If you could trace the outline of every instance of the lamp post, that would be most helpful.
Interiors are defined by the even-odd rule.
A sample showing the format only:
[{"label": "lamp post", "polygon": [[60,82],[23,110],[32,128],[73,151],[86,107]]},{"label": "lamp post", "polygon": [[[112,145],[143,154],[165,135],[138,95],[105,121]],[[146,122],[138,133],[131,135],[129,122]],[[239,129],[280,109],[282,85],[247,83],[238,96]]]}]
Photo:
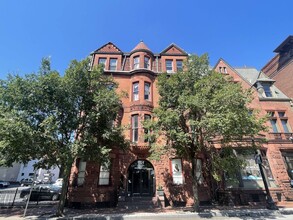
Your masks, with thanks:
[{"label": "lamp post", "polygon": [[261,150],[257,150],[255,156],[255,161],[259,166],[260,171],[261,175],[264,185],[266,193],[266,196],[267,208],[271,210],[277,210],[278,208],[275,204],[275,203],[272,198],[270,194],[269,188],[268,185],[266,176],[264,170],[262,157],[260,151]]}]

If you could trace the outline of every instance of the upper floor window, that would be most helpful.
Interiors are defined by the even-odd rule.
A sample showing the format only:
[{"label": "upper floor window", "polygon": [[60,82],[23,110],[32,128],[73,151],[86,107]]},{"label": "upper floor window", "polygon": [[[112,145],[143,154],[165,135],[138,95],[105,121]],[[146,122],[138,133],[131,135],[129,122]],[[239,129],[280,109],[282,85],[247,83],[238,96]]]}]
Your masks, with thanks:
[{"label": "upper floor window", "polygon": [[139,100],[139,82],[135,82],[134,84],[133,82],[133,90],[132,88],[133,92],[133,101],[135,101]]},{"label": "upper floor window", "polygon": [[103,65],[104,69],[106,68],[106,58],[99,58],[98,63],[99,65]]},{"label": "upper floor window", "polygon": [[263,88],[264,90],[264,94],[265,92],[266,97],[272,97],[271,86],[271,84],[267,83],[262,83]]},{"label": "upper floor window", "polygon": [[[147,142],[149,142],[149,137],[146,135],[149,135],[150,131],[150,130],[145,128],[144,130],[145,136],[144,140],[145,144]],[[144,117],[144,121],[150,120],[151,119],[151,115],[145,114]]]},{"label": "upper floor window", "polygon": [[219,70],[219,72],[222,73],[227,73],[227,68],[225,67],[221,67],[220,65]]},{"label": "upper floor window", "polygon": [[171,60],[166,60],[166,71],[168,72],[172,72],[173,70],[173,61]]},{"label": "upper floor window", "polygon": [[138,69],[139,67],[139,60],[140,60],[139,56],[135,56],[137,57],[134,57],[133,64],[133,69]]},{"label": "upper floor window", "polygon": [[132,125],[131,125],[132,127],[132,142],[136,143],[137,141],[138,143],[138,115],[132,115],[132,121],[131,119]]},{"label": "upper floor window", "polygon": [[277,124],[277,120],[275,119],[270,119],[270,124],[271,122],[272,129],[274,133],[279,133],[279,129]]},{"label": "upper floor window", "polygon": [[110,70],[117,70],[117,59],[115,58],[111,58],[110,61]]},{"label": "upper floor window", "polygon": [[176,60],[177,71],[182,71],[183,69],[183,61],[181,60]]},{"label": "upper floor window", "polygon": [[151,86],[149,82],[145,82],[144,85],[144,99],[146,100],[150,100],[150,86]]},{"label": "upper floor window", "polygon": [[150,58],[145,56],[144,59],[144,67],[145,69],[149,69],[150,65]]},{"label": "upper floor window", "polygon": [[275,113],[275,111],[269,111],[268,114],[270,117],[270,121],[272,128],[273,133],[280,133],[280,130],[278,124],[281,124],[283,129],[283,132],[286,133],[291,133],[291,129],[289,124],[288,123],[288,117],[286,115],[285,111],[279,111]]}]

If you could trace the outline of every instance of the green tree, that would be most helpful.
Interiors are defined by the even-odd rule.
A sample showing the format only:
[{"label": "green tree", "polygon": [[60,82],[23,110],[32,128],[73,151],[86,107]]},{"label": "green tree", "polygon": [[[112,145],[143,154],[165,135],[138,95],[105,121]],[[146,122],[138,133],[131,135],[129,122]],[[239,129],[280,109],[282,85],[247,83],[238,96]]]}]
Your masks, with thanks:
[{"label": "green tree", "polygon": [[[189,56],[185,66],[185,70],[178,73],[169,75],[165,73],[158,76],[159,107],[154,110],[155,121],[146,123],[145,126],[152,130],[153,140],[164,137],[164,145],[158,145],[155,140],[151,147],[151,157],[158,158],[162,154],[175,150],[177,154],[191,163],[191,173],[193,185],[194,207],[195,211],[199,211],[198,188],[200,177],[197,173],[197,165],[196,160],[200,154],[205,156],[207,163],[203,165],[205,169],[215,180],[220,181],[223,171],[229,173],[231,177],[237,175],[244,161],[237,157],[233,151],[233,146],[244,147],[251,146],[251,138],[255,136],[265,129],[264,122],[265,119],[257,116],[256,111],[249,110],[249,104],[252,99],[252,95],[251,91],[246,91],[242,89],[240,84],[232,83],[230,78],[224,76],[209,69],[209,64],[207,55],[201,56]],[[216,150],[214,146],[215,143],[221,146],[221,150]],[[249,138],[250,142],[248,145],[244,138]]]},{"label": "green tree", "polygon": [[116,93],[117,85],[112,78],[104,75],[101,67],[89,71],[89,60],[77,61],[72,61],[63,78],[58,72],[51,70],[49,60],[44,58],[39,72],[35,74],[30,74],[23,77],[17,76],[9,76],[7,80],[1,81],[0,90],[0,160],[2,165],[10,165],[14,162],[20,162],[25,163],[33,159],[39,160],[35,168],[42,167],[58,166],[62,170],[64,182],[61,197],[57,211],[57,216],[63,215],[69,176],[72,164],[76,157],[81,157],[87,160],[95,160],[102,162],[108,159],[108,155],[113,147],[117,147],[117,142],[121,148],[128,147],[122,134],[122,130],[118,123],[113,123],[117,118],[118,112],[121,107],[120,98]]}]

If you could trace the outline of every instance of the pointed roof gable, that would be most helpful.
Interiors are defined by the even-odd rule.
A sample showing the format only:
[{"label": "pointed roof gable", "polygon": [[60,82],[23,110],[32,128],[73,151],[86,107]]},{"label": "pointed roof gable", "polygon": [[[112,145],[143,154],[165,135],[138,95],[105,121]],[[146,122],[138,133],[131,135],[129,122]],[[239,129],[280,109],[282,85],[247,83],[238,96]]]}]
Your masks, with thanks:
[{"label": "pointed roof gable", "polygon": [[143,41],[141,40],[131,52],[139,50],[146,50],[151,51]]},{"label": "pointed roof gable", "polygon": [[170,45],[165,49],[161,52],[161,55],[180,55],[187,56],[188,54],[182,49],[173,43]]},{"label": "pointed roof gable", "polygon": [[234,80],[236,82],[241,82],[244,87],[247,88],[249,88],[253,85],[244,77],[234,68],[227,63],[224,59],[220,58],[214,67],[214,70],[218,72],[216,69],[216,67],[224,65],[227,69],[227,73],[226,74],[231,76]]},{"label": "pointed roof gable", "polygon": [[107,43],[101,47],[94,51],[94,53],[107,53],[122,54],[122,51],[115,45],[111,42],[109,42]]}]

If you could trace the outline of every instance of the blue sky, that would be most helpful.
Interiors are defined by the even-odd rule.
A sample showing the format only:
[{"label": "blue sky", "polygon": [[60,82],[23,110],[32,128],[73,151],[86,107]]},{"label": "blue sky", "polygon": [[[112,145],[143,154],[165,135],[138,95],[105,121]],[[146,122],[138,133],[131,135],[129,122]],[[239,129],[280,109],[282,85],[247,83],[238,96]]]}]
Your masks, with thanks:
[{"label": "blue sky", "polygon": [[18,0],[1,0],[0,5],[0,78],[5,79],[8,73],[24,75],[24,74],[38,71],[41,58],[51,56],[52,68],[63,74],[71,60],[75,59],[79,60],[85,58],[90,52],[111,41],[123,51],[128,52],[132,50],[139,41],[143,40],[153,52],[160,52],[173,42],[189,53],[201,54],[208,53],[210,58],[210,62],[213,67],[219,58],[223,58],[233,66],[252,66],[258,69],[264,66],[267,61],[274,56],[273,50],[288,36],[293,34],[292,0],[273,1],[257,0],[200,0],[103,0]]}]

